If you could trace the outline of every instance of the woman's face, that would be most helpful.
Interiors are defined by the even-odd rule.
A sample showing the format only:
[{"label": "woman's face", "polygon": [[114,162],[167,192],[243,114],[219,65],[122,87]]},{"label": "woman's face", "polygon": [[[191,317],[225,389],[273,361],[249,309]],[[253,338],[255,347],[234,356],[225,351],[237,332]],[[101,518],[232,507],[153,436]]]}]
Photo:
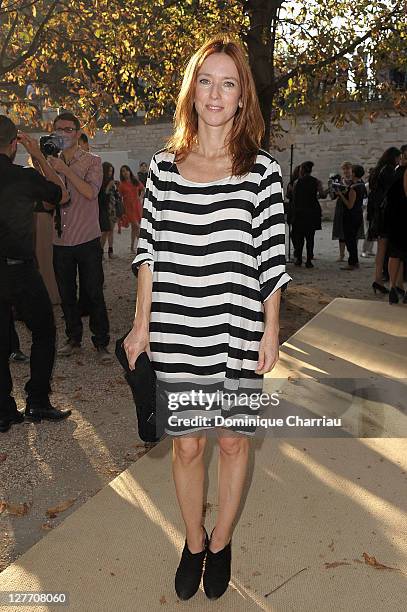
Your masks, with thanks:
[{"label": "woman's face", "polygon": [[342,169],[342,174],[344,178],[348,180],[352,179],[352,166],[343,166]]},{"label": "woman's face", "polygon": [[241,95],[241,87],[238,72],[235,64],[231,57],[224,53],[212,53],[203,63],[198,71],[195,89],[195,107],[199,120],[212,127],[219,127],[225,125],[233,119],[238,107]]},{"label": "woman's face", "polygon": [[130,173],[128,169],[124,167],[122,169],[122,175],[124,179],[124,180],[128,180],[130,177]]}]

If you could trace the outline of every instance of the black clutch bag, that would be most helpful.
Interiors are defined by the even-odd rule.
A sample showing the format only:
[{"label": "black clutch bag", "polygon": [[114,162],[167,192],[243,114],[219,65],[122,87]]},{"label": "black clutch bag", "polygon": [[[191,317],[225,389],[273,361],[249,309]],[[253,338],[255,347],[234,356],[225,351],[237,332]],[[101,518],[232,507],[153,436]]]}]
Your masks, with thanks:
[{"label": "black clutch bag", "polygon": [[157,412],[158,399],[161,395],[157,383],[157,378],[156,373],[150,360],[147,353],[143,352],[137,357],[134,370],[130,370],[123,343],[129,332],[116,341],[115,354],[125,373],[125,378],[131,390],[135,405],[138,424],[138,429],[139,437],[145,442],[158,442],[164,434],[165,418],[164,404],[160,407],[163,409]]}]

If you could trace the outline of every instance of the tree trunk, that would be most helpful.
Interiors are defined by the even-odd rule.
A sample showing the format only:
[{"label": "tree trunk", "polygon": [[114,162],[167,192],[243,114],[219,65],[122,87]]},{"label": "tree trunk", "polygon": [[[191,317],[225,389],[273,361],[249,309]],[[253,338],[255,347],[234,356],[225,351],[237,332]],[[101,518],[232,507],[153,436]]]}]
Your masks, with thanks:
[{"label": "tree trunk", "polygon": [[274,61],[275,37],[279,11],[284,0],[247,0],[245,7],[250,19],[250,25],[246,37],[250,65],[254,79],[265,126],[265,132],[262,145],[266,150],[270,150],[272,107],[276,90],[275,83]]}]

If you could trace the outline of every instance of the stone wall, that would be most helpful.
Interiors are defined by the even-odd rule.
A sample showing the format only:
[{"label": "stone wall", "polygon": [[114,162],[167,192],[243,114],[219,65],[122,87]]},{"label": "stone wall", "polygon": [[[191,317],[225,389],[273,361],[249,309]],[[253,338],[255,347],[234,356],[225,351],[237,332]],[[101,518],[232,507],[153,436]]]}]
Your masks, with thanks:
[{"label": "stone wall", "polygon": [[[385,117],[379,117],[374,122],[366,121],[362,124],[351,123],[340,129],[333,127],[318,134],[317,129],[313,127],[309,116],[300,117],[295,125],[286,124],[285,127],[288,131],[285,138],[280,143],[282,150],[271,152],[281,164],[285,185],[289,179],[290,161],[290,145],[293,144],[293,160],[294,166],[306,160],[312,160],[315,164],[313,173],[326,184],[330,173],[339,172],[341,163],[346,160],[363,165],[367,172],[370,167],[375,165],[382,152],[390,146],[400,146],[407,143],[407,118],[391,113]],[[116,127],[108,133],[98,132],[91,141],[92,150],[103,157],[105,151],[119,151],[128,154],[130,165],[137,170],[139,161],[149,161],[153,154],[163,147],[172,129],[171,123],[155,122],[145,125],[141,124],[123,127]],[[334,204],[328,200],[322,203],[325,218],[330,218]]]},{"label": "stone wall", "polygon": [[[300,117],[295,125],[286,124],[287,134],[279,146],[285,150],[271,152],[281,164],[285,185],[289,179],[290,161],[290,145],[293,144],[293,160],[294,166],[306,160],[312,160],[315,164],[313,174],[322,180],[326,184],[330,173],[339,172],[341,163],[346,160],[363,165],[367,172],[370,167],[375,165],[382,152],[390,146],[400,146],[407,143],[407,118],[391,113],[386,117],[379,117],[374,122],[366,121],[362,124],[351,123],[340,129],[333,127],[318,134],[317,129],[313,127],[309,116]],[[126,127],[117,127],[107,134],[99,133],[91,143],[103,157],[103,149],[120,150],[128,151],[130,160],[136,168],[141,160],[149,161],[154,152],[163,147],[172,129],[171,124],[158,122],[145,125],[138,125]],[[322,203],[325,218],[331,218],[334,204],[328,200]]]}]

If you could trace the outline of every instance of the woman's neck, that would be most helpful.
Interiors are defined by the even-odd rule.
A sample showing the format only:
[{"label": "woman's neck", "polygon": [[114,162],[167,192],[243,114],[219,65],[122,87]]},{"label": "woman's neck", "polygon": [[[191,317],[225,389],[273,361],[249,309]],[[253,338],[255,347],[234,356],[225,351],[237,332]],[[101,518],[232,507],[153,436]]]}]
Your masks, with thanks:
[{"label": "woman's neck", "polygon": [[223,126],[216,127],[210,126],[199,121],[197,139],[198,137],[198,143],[195,149],[196,153],[207,159],[223,158],[228,155],[228,149],[225,143],[231,128],[232,124],[231,122]]}]

